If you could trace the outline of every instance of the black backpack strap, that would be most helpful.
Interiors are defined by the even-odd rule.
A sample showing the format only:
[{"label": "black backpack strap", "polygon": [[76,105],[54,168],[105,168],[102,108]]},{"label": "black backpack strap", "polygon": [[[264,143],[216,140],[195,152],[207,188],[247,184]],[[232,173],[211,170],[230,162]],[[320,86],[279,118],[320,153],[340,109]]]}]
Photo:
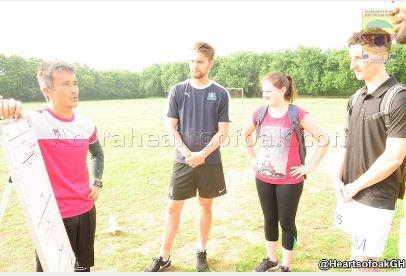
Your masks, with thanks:
[{"label": "black backpack strap", "polygon": [[349,105],[347,109],[347,117],[345,129],[345,133],[348,134],[348,131],[350,118],[352,111],[353,108],[357,102],[365,87],[365,86],[356,91],[352,96],[349,101]]},{"label": "black backpack strap", "polygon": [[381,101],[379,110],[382,116],[385,123],[385,127],[387,131],[390,126],[391,122],[390,114],[389,114],[391,106],[395,97],[399,92],[406,91],[406,85],[405,85],[398,83],[390,88],[385,94],[382,100]]},{"label": "black backpack strap", "polygon": [[264,105],[259,108],[256,118],[256,130],[257,140],[259,137],[260,131],[260,127],[265,117],[268,110],[268,105]]},{"label": "black backpack strap", "polygon": [[303,164],[305,164],[306,150],[304,135],[302,135],[302,132],[300,127],[300,123],[299,119],[297,106],[292,104],[289,104],[288,112],[289,118],[291,122],[291,127],[289,131],[289,135],[292,135],[293,131],[295,132],[299,142],[299,152],[302,165]]},{"label": "black backpack strap", "polygon": [[[406,91],[406,85],[398,83],[390,88],[385,94],[382,99],[380,105],[379,112],[382,116],[385,124],[386,132],[387,132],[391,124],[390,111],[390,109],[393,103],[395,97],[398,93]],[[402,177],[402,181],[400,184],[400,188],[398,196],[399,199],[403,199],[405,194],[405,190],[406,168],[406,158],[405,158],[400,168],[401,169]]]}]

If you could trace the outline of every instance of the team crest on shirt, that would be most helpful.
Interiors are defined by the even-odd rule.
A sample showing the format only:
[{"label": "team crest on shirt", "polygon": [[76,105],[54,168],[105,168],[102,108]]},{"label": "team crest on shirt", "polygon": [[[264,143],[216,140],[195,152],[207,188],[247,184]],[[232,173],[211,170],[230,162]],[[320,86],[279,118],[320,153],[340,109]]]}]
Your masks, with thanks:
[{"label": "team crest on shirt", "polygon": [[209,92],[207,98],[208,101],[216,101],[216,93],[214,92]]}]

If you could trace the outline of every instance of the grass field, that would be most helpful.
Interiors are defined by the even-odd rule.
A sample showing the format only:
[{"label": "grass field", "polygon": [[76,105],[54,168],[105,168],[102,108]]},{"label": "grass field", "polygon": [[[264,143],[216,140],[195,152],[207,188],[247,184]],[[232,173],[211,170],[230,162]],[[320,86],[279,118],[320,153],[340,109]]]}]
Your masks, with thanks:
[{"label": "grass field", "polygon": [[[157,253],[159,249],[174,151],[166,142],[163,121],[165,106],[165,99],[143,99],[139,100],[125,100],[86,102],[80,103],[79,112],[92,118],[98,126],[99,138],[105,148],[105,160],[104,187],[97,205],[97,227],[95,247],[96,264],[92,271],[142,271]],[[228,145],[222,147],[223,164],[226,176],[228,194],[215,200],[213,225],[208,246],[209,265],[213,271],[250,271],[265,255],[262,214],[256,192],[253,173],[250,168],[245,147],[237,135],[254,109],[261,104],[261,99],[232,99],[232,121]],[[309,176],[305,184],[297,215],[298,242],[293,263],[293,271],[318,271],[318,261],[323,258],[343,260],[350,260],[350,238],[334,228],[333,221],[335,202],[331,173],[334,169],[337,146],[342,140],[340,134],[344,123],[346,99],[303,98],[296,102],[310,112],[331,136],[332,145],[318,169]],[[35,271],[34,248],[14,189],[3,220],[0,226],[0,271]],[[173,266],[168,271],[194,271],[197,203],[195,198],[185,204],[181,226],[171,254]],[[403,216],[402,210],[398,208],[384,257],[388,259],[398,258],[399,219]],[[114,216],[125,232],[114,235],[106,233],[109,216]],[[0,150],[0,183],[6,183],[8,173]],[[44,104],[26,104],[25,111],[34,109]],[[314,147],[309,149],[308,158],[312,155]],[[0,194],[6,185],[0,184]]]}]

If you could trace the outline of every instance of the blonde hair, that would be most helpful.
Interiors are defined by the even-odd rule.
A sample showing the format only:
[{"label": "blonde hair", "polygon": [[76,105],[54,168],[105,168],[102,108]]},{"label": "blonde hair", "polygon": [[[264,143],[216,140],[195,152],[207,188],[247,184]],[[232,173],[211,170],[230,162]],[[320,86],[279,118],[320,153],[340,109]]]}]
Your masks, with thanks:
[{"label": "blonde hair", "polygon": [[192,50],[199,53],[203,53],[205,55],[210,59],[208,60],[213,60],[215,52],[214,48],[209,44],[205,42],[197,42],[192,46]]}]

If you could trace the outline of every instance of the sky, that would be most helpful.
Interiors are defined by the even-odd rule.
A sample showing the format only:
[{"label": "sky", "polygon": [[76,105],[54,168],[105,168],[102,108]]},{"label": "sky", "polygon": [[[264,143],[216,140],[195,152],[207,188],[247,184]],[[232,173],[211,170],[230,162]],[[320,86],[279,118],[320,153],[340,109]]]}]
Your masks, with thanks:
[{"label": "sky", "polygon": [[216,55],[225,56],[237,51],[246,51],[261,52],[296,48],[300,45],[324,49],[340,49],[346,47],[346,41],[352,32],[362,29],[362,9],[392,9],[390,0],[360,1],[238,1],[167,1],[0,1],[0,53],[7,56],[16,55],[28,58],[57,59],[84,64],[99,70],[120,70],[139,71],[152,64],[187,60],[190,47],[195,41],[206,41],[216,49]]}]

